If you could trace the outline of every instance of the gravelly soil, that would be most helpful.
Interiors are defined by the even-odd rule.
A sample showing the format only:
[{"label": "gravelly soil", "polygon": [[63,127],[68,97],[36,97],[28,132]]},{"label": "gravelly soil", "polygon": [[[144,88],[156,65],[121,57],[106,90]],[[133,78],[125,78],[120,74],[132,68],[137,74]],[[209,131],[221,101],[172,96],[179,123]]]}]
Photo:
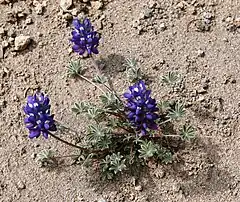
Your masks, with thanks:
[{"label": "gravelly soil", "polygon": [[[46,140],[40,138],[36,140],[29,140],[23,124],[23,114],[21,110],[27,95],[40,88],[50,96],[53,109],[57,119],[79,131],[84,131],[86,120],[72,114],[70,107],[76,100],[93,100],[100,94],[97,90],[82,81],[67,78],[66,67],[71,58],[75,59],[79,56],[69,52],[70,45],[69,41],[71,26],[64,18],[58,2],[51,0],[45,2],[39,1],[45,9],[38,15],[36,9],[37,1],[28,0],[22,1],[0,0],[0,25],[5,31],[0,37],[0,42],[9,41],[9,46],[3,49],[3,55],[0,59],[0,195],[0,201],[97,201],[103,199],[110,201],[192,201],[240,201],[240,159],[239,139],[240,93],[240,45],[240,1],[236,0],[214,1],[179,1],[175,0],[163,1],[120,0],[104,1],[103,7],[98,10],[90,5],[90,0],[87,4],[76,0],[70,10],[75,8],[79,11],[83,10],[91,19],[103,36],[100,53],[97,57],[105,66],[105,73],[110,75],[116,88],[121,94],[127,88],[126,75],[123,65],[124,59],[132,55],[137,58],[142,69],[150,78],[149,84],[153,91],[154,95],[157,99],[181,99],[188,105],[188,120],[197,130],[197,139],[192,143],[188,143],[185,148],[178,151],[174,163],[169,165],[159,165],[146,171],[137,177],[124,176],[115,182],[104,183],[99,181],[97,177],[79,165],[67,166],[71,161],[66,161],[63,165],[53,169],[40,168],[34,159],[34,154],[45,149],[53,149],[58,155],[75,152],[50,138]],[[162,85],[159,77],[172,70],[182,73],[185,83],[182,88],[174,91]],[[21,34],[32,37],[29,47],[22,51],[14,51],[13,39]],[[93,68],[89,68],[86,74],[93,75]],[[26,24],[27,17],[32,19],[32,24]],[[89,66],[90,61],[84,63]]]}]

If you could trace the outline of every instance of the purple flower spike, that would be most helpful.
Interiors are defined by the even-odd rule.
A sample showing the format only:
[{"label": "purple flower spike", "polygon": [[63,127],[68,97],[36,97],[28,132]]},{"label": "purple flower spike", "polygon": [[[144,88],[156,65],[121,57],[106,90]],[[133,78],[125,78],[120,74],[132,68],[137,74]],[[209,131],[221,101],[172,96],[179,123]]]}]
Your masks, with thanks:
[{"label": "purple flower spike", "polygon": [[73,29],[72,33],[72,37],[71,42],[73,42],[73,51],[79,54],[79,55],[83,55],[85,52],[89,55],[93,54],[91,53],[98,54],[98,50],[97,48],[99,44],[100,36],[100,35],[98,32],[94,31],[94,29],[89,19],[87,18],[84,19],[83,22],[79,22],[81,21],[77,18],[73,20],[74,31]]},{"label": "purple flower spike", "polygon": [[30,139],[34,138],[38,138],[41,134],[47,139],[48,137],[49,131],[57,131],[54,119],[54,115],[50,115],[50,107],[49,102],[50,102],[49,98],[42,93],[37,93],[33,96],[28,96],[26,105],[23,109],[25,113],[27,116],[24,120],[26,127],[29,131],[29,137]]},{"label": "purple flower spike", "polygon": [[128,112],[127,116],[132,125],[136,127],[136,129],[140,134],[141,135],[147,135],[147,133],[148,129],[153,130],[157,130],[158,128],[157,124],[155,122],[159,117],[155,112],[159,111],[158,110],[156,102],[156,100],[150,97],[151,91],[146,89],[145,83],[141,80],[132,86],[129,87],[129,91],[124,94],[124,96],[127,100],[126,108]]}]

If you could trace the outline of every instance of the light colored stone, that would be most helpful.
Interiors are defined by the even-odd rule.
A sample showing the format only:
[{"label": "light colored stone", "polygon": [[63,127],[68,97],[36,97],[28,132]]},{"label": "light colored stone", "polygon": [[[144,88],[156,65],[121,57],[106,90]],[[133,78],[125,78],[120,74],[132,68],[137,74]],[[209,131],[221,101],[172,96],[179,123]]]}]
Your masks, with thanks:
[{"label": "light colored stone", "polygon": [[43,5],[39,3],[38,5],[37,3],[37,7],[36,5],[35,10],[38,15],[42,15],[43,13],[43,9],[44,9]]},{"label": "light colored stone", "polygon": [[72,6],[73,2],[72,0],[60,0],[60,6],[64,11],[67,10]]},{"label": "light colored stone", "polygon": [[20,190],[27,188],[26,187],[26,185],[22,182],[24,181],[18,181],[17,184],[17,189]]},{"label": "light colored stone", "polygon": [[25,22],[26,22],[27,26],[28,25],[32,23],[32,18],[28,17]]},{"label": "light colored stone", "polygon": [[5,48],[9,46],[9,45],[8,41],[2,41],[2,47]]},{"label": "light colored stone", "polygon": [[77,16],[79,12],[80,11],[76,8],[72,9],[71,13],[73,16]]},{"label": "light colored stone", "polygon": [[103,7],[103,3],[99,1],[91,1],[91,5],[94,11],[95,10],[99,10]]},{"label": "light colored stone", "polygon": [[31,37],[29,36],[19,35],[21,36],[16,37],[15,39],[14,46],[15,44],[15,49],[16,51],[20,51],[26,49],[28,45],[29,45],[31,41]]},{"label": "light colored stone", "polygon": [[62,15],[63,19],[68,20],[72,20],[73,18],[73,16],[69,13],[65,13],[64,15],[63,13],[63,17]]},{"label": "light colored stone", "polygon": [[205,52],[202,50],[200,48],[197,52],[197,56],[200,57],[204,57],[205,56]]},{"label": "light colored stone", "polygon": [[13,43],[15,39],[13,37],[9,37],[8,41],[11,45]]},{"label": "light colored stone", "polygon": [[159,26],[161,31],[163,31],[167,28],[166,27],[165,23],[161,23]]},{"label": "light colored stone", "polygon": [[141,185],[139,185],[135,187],[135,190],[138,191],[142,191],[142,189],[143,189]]},{"label": "light colored stone", "polygon": [[154,8],[156,5],[157,4],[155,0],[150,0],[148,3],[150,9]]},{"label": "light colored stone", "polygon": [[4,57],[3,47],[0,45],[0,59],[3,59]]},{"label": "light colored stone", "polygon": [[2,36],[6,33],[5,32],[4,28],[0,28],[0,36]]}]

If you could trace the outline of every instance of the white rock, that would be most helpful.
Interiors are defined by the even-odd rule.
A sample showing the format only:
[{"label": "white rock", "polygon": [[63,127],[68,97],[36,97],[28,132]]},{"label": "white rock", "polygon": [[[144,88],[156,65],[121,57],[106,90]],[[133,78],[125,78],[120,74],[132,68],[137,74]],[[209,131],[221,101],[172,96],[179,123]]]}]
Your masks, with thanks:
[{"label": "white rock", "polygon": [[37,7],[36,5],[35,10],[38,15],[42,15],[43,14],[43,10],[44,8],[42,4],[37,4]]},{"label": "white rock", "polygon": [[73,4],[72,0],[60,0],[60,6],[64,11],[69,9],[72,5]]},{"label": "white rock", "polygon": [[142,191],[142,189],[143,189],[141,185],[139,185],[135,187],[135,190],[138,191]]},{"label": "white rock", "polygon": [[165,23],[161,23],[159,26],[161,31],[164,31],[166,28],[166,24]]},{"label": "white rock", "polygon": [[31,37],[29,36],[19,35],[21,36],[16,37],[14,42],[15,48],[16,51],[20,51],[26,49],[26,47],[30,44],[31,40]]},{"label": "white rock", "polygon": [[29,17],[25,19],[27,20],[25,21],[27,25],[31,24],[32,22],[32,18]]},{"label": "white rock", "polygon": [[200,48],[197,52],[197,56],[200,57],[204,57],[205,56],[205,52],[202,50]]},{"label": "white rock", "polygon": [[76,8],[72,9],[71,13],[73,16],[77,16],[79,12],[80,11]]},{"label": "white rock", "polygon": [[93,9],[94,10],[98,10],[102,8],[103,7],[103,3],[99,1],[91,1],[91,5]]},{"label": "white rock", "polygon": [[2,41],[2,47],[5,48],[9,46],[9,45],[8,41]]},{"label": "white rock", "polygon": [[64,15],[63,13],[63,19],[68,20],[72,20],[73,16],[69,13],[65,13]]},{"label": "white rock", "polygon": [[4,57],[3,47],[0,45],[0,59],[3,59]]},{"label": "white rock", "polygon": [[4,36],[3,35],[5,34],[5,30],[2,28],[0,28],[0,35]]}]

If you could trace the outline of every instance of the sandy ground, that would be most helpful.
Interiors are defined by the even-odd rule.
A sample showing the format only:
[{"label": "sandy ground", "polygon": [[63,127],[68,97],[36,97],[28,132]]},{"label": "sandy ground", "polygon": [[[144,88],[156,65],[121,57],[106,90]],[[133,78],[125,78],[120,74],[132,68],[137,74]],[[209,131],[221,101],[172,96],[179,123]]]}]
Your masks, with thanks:
[{"label": "sandy ground", "polygon": [[[117,0],[92,2],[73,1],[67,16],[59,7],[59,3],[54,0],[44,1],[22,1],[0,0],[0,40],[3,44],[0,49],[0,201],[6,202],[15,201],[57,201],[114,201],[159,202],[163,201],[218,202],[227,201],[240,202],[240,147],[239,128],[240,104],[240,55],[240,0],[201,1],[153,0],[149,1],[137,0]],[[118,92],[123,93],[127,86],[123,64],[126,57],[133,56],[137,58],[142,69],[151,79],[150,86],[156,99],[179,99],[188,104],[188,119],[197,130],[196,142],[188,144],[176,154],[180,158],[170,165],[159,165],[142,173],[137,177],[124,176],[114,182],[103,182],[79,165],[67,166],[69,162],[62,166],[50,170],[39,167],[34,158],[39,151],[52,148],[59,155],[74,152],[71,148],[66,147],[50,138],[46,141],[42,138],[35,140],[29,140],[23,124],[24,115],[21,109],[25,102],[27,95],[40,88],[50,96],[52,107],[57,119],[79,131],[84,131],[85,120],[72,114],[71,106],[75,101],[86,100],[94,101],[99,94],[98,91],[84,82],[67,78],[66,67],[70,60],[79,57],[69,51],[70,46],[69,41],[71,25],[67,20],[75,12],[82,12],[89,16],[103,36],[99,54],[96,58],[105,64],[105,73],[111,76]],[[161,84],[160,77],[169,71],[181,72],[184,77],[184,86],[178,91],[172,91]],[[21,51],[16,51],[15,39],[22,34],[32,39],[29,45]],[[92,75],[94,70],[89,67],[87,74]],[[102,8],[96,7],[102,2]]]}]

